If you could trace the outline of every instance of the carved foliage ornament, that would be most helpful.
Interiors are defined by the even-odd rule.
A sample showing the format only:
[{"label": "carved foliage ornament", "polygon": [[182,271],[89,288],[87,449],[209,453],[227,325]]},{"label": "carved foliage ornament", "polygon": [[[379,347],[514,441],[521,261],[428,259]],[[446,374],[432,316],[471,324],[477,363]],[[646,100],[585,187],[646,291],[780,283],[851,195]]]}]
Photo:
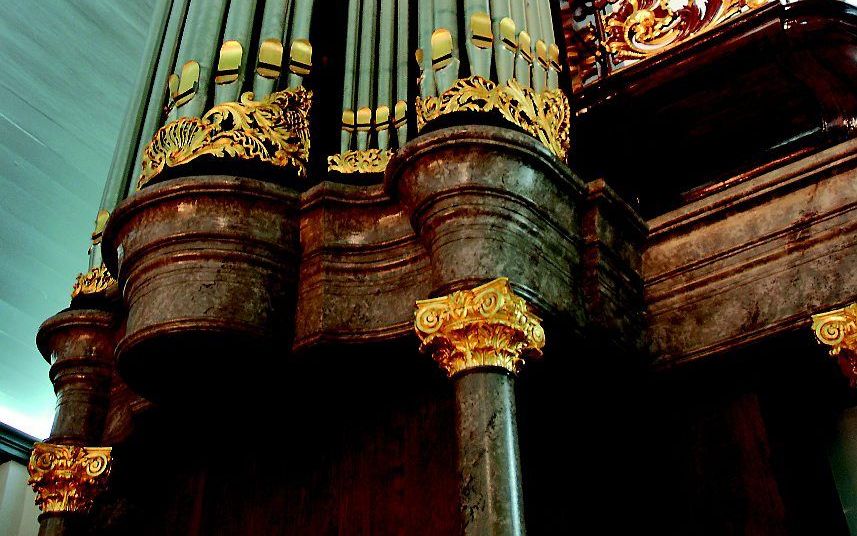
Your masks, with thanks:
[{"label": "carved foliage ornament", "polygon": [[81,295],[91,295],[105,292],[111,286],[117,284],[117,282],[108,271],[106,265],[102,263],[100,266],[90,269],[86,274],[80,273],[78,274],[72,290],[71,297],[73,299]]},{"label": "carved foliage ornament", "polygon": [[812,316],[813,321],[812,328],[819,343],[830,346],[830,355],[838,357],[840,368],[847,377],[852,388],[857,388],[857,302],[843,308]]},{"label": "carved foliage ornament", "polygon": [[32,452],[28,467],[30,477],[29,482],[36,493],[36,503],[43,512],[67,512],[86,513],[91,509],[95,497],[105,488],[111,467],[111,447],[85,447],[36,443]]},{"label": "carved foliage ornament", "polygon": [[352,150],[345,153],[332,155],[328,157],[328,171],[334,171],[345,174],[356,173],[383,173],[393,153],[389,150],[384,150],[373,148],[365,150]]},{"label": "carved foliage ornament", "polygon": [[604,44],[616,63],[626,60],[644,58],[663,51],[694,36],[708,31],[740,13],[755,9],[765,4],[769,0],[619,0],[613,2],[613,11],[605,16],[605,40]]},{"label": "carved foliage ornament", "polygon": [[456,112],[497,112],[507,121],[511,122],[539,140],[559,158],[565,160],[570,146],[570,109],[568,99],[562,91],[557,89],[539,92],[523,87],[516,79],[510,79],[507,84],[499,85],[478,75],[457,80],[455,84],[438,97],[432,96],[416,99],[416,109],[418,130],[422,130],[427,123],[443,115]]},{"label": "carved foliage ornament", "polygon": [[513,294],[507,278],[500,278],[468,291],[458,291],[446,296],[416,302],[415,330],[421,341],[421,351],[432,351],[434,358],[450,377],[465,370],[481,367],[501,367],[516,375],[525,362],[525,357],[539,357],[545,342],[545,337],[540,318],[532,313],[523,299]]},{"label": "carved foliage ornament", "polygon": [[159,130],[144,151],[142,161],[142,171],[137,184],[138,189],[146,185],[167,167],[173,167],[185,164],[203,155],[261,161],[282,167],[297,168],[299,176],[305,176],[310,144],[308,117],[311,104],[312,93],[301,86],[293,89],[272,93],[260,101],[255,101],[252,91],[242,94],[238,103],[230,102],[217,105],[204,114],[201,118],[183,117],[166,125]]}]

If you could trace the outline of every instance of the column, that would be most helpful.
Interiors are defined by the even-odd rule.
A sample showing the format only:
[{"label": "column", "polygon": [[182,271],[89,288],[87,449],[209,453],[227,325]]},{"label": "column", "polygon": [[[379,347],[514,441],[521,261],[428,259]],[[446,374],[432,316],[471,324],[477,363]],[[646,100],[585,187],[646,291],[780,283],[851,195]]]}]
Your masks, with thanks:
[{"label": "column", "polygon": [[72,307],[57,314],[45,321],[40,328],[37,337],[38,349],[51,365],[49,374],[57,396],[57,407],[50,437],[44,442],[36,443],[29,462],[30,483],[36,492],[36,502],[42,512],[39,518],[41,536],[70,536],[88,533],[86,516],[92,508],[95,498],[106,486],[111,466],[111,448],[100,446],[107,408],[112,371],[117,323],[114,311],[117,290],[115,280],[100,266],[79,276],[73,292]]},{"label": "column", "polygon": [[415,327],[423,351],[429,352],[455,384],[457,410],[456,415],[462,525],[466,535],[523,535],[525,531],[515,405],[514,379],[528,358],[540,356],[545,340],[540,318],[533,314],[524,300],[513,293],[507,278],[500,278],[470,290],[456,291],[449,295],[417,302]]},{"label": "column", "polygon": [[[831,468],[846,520],[851,534],[857,534],[857,408],[852,407],[844,409],[839,421],[838,436],[834,441],[830,454]],[[830,347],[830,355],[836,358],[842,372],[848,380],[852,389],[857,388],[857,303],[842,308],[819,314],[813,316],[812,328],[819,343]]]}]

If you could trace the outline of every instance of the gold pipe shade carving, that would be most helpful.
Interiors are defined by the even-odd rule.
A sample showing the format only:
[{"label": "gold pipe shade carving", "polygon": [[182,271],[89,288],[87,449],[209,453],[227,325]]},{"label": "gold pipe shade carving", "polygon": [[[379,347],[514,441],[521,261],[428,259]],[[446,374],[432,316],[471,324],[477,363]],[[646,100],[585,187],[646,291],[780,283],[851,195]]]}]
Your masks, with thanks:
[{"label": "gold pipe shade carving", "polygon": [[142,161],[142,171],[137,184],[138,189],[149,183],[167,167],[177,167],[204,155],[222,158],[228,157],[265,162],[280,167],[294,167],[301,177],[305,176],[310,146],[308,117],[313,93],[302,87],[292,89],[272,93],[260,101],[255,101],[253,92],[247,92],[242,95],[239,102],[222,103],[212,108],[200,118],[184,117],[170,123],[159,129],[144,151]]},{"label": "gold pipe shade carving", "polygon": [[383,173],[385,170],[393,153],[392,151],[372,148],[365,150],[354,150],[348,151],[342,154],[335,154],[328,157],[328,171],[333,171],[345,174],[356,173]]},{"label": "gold pipe shade carving", "polygon": [[487,367],[502,368],[513,374],[517,374],[525,363],[525,358],[541,356],[545,341],[545,337],[540,318],[532,313],[524,300],[512,292],[507,278],[500,278],[470,290],[457,291],[449,295],[431,299],[417,301],[414,328],[421,342],[421,350],[432,352],[433,357],[450,377],[470,369]]},{"label": "gold pipe shade carving", "polygon": [[838,358],[840,368],[847,378],[852,388],[857,388],[857,302],[842,308],[812,316],[813,323],[812,328],[819,343],[830,347],[830,355]]},{"label": "gold pipe shade carving", "polygon": [[105,489],[111,469],[111,457],[112,449],[108,447],[85,447],[44,443],[35,443],[28,465],[29,475],[29,483],[36,493],[35,502],[44,513],[66,512],[75,513],[85,513],[90,510],[97,495]]},{"label": "gold pipe shade carving", "polygon": [[100,266],[91,269],[86,273],[80,273],[78,274],[71,293],[71,298],[74,299],[82,295],[94,295],[104,293],[112,286],[117,284],[116,280],[108,271],[106,265],[102,263]]},{"label": "gold pipe shade carving", "polygon": [[507,84],[500,85],[478,76],[474,76],[458,80],[453,86],[438,97],[415,98],[418,131],[422,130],[429,122],[446,114],[458,112],[497,112],[507,121],[519,127],[542,142],[546,146],[559,158],[564,160],[570,147],[570,106],[567,98],[561,90],[549,90],[539,93],[524,87],[516,79],[510,79]]}]

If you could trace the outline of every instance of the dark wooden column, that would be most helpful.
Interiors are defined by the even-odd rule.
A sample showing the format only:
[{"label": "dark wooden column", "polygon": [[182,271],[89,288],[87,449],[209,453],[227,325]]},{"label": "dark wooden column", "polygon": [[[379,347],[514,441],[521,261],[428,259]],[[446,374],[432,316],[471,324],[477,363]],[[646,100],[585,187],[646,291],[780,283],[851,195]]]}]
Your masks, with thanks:
[{"label": "dark wooden column", "polygon": [[41,353],[51,365],[50,375],[57,397],[57,407],[50,437],[43,443],[35,444],[29,466],[31,483],[37,494],[37,502],[43,512],[40,517],[40,535],[71,535],[87,533],[86,518],[95,498],[105,485],[110,472],[111,448],[100,446],[106,413],[112,372],[117,322],[111,299],[106,296],[107,292],[115,293],[115,282],[100,267],[79,281],[78,289],[92,294],[81,294],[80,305],[61,312],[44,322],[37,335],[37,344]]}]

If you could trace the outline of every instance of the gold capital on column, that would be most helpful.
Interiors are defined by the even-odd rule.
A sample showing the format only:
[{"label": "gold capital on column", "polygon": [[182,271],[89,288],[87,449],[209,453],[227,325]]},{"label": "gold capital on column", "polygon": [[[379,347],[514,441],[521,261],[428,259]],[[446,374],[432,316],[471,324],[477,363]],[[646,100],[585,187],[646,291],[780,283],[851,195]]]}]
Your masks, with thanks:
[{"label": "gold capital on column", "polygon": [[532,313],[524,300],[512,292],[507,278],[500,278],[470,290],[458,291],[446,296],[416,301],[415,330],[421,341],[421,351],[431,351],[434,358],[450,377],[470,369],[485,367],[500,367],[516,375],[524,363],[526,357],[539,357],[545,342],[545,334],[539,317]]},{"label": "gold capital on column", "polygon": [[30,458],[28,468],[30,476],[29,482],[36,493],[36,503],[43,512],[63,512],[86,513],[91,509],[95,498],[106,486],[111,467],[111,447],[85,447],[44,443],[36,443]]},{"label": "gold capital on column", "polygon": [[843,373],[847,376],[852,387],[857,388],[857,302],[842,308],[812,316],[813,321],[812,328],[819,343],[830,346],[830,355],[839,357],[839,363]]}]

